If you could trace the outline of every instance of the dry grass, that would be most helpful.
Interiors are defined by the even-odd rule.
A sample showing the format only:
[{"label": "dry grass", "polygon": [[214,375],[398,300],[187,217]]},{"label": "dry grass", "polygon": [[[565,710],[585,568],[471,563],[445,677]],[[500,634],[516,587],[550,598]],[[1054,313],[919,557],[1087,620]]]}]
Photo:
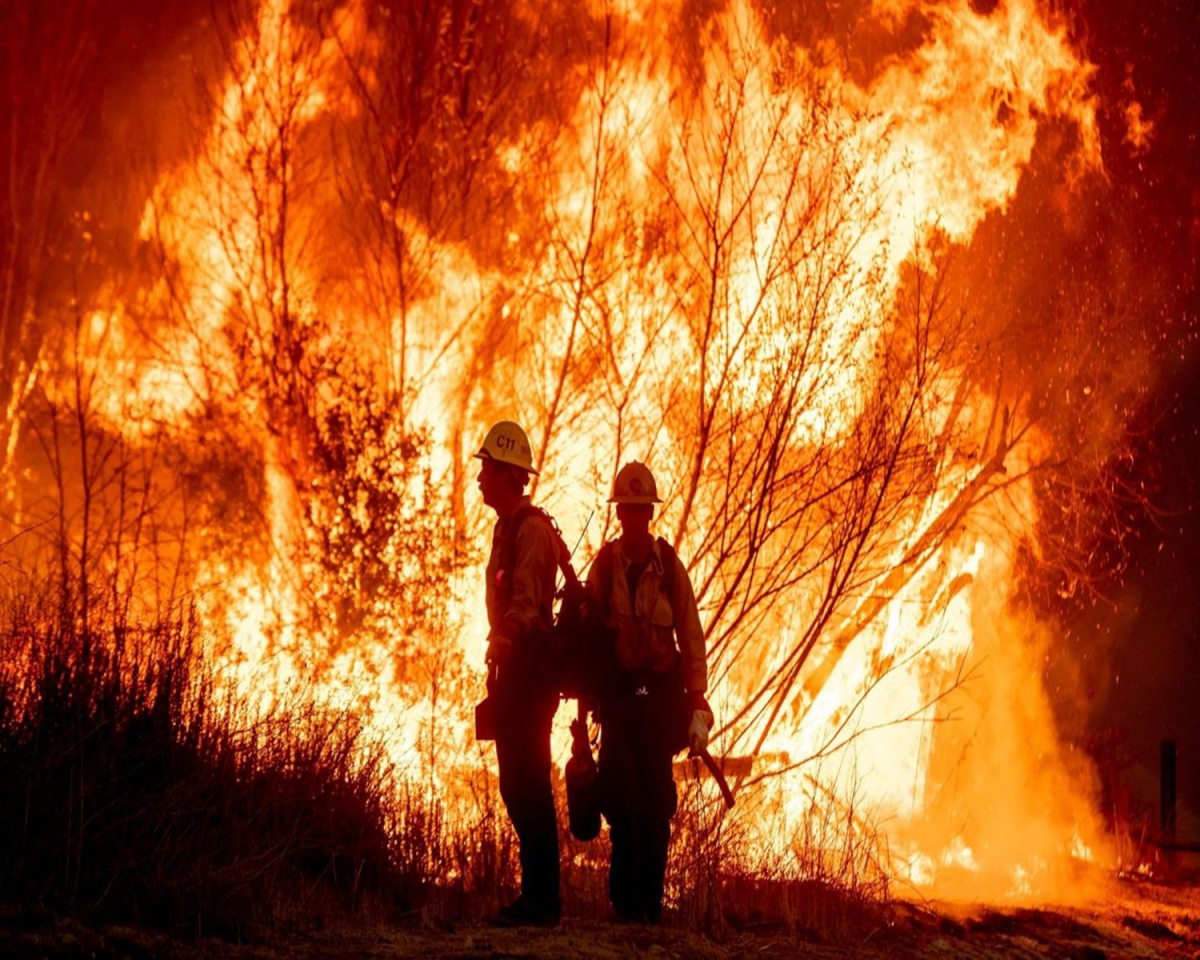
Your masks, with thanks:
[{"label": "dry grass", "polygon": [[[86,630],[63,596],[10,597],[0,616],[0,785],[0,898],[108,922],[131,922],[184,934],[246,941],[336,926],[350,917],[408,922],[443,931],[483,921],[518,890],[517,848],[485,753],[459,773],[459,802],[451,804],[432,787],[399,778],[350,712],[328,710],[303,699],[258,711],[219,689],[202,649],[202,630],[188,610],[138,625],[91,607]],[[673,833],[664,921],[722,941],[744,929],[771,928],[823,940],[849,939],[886,896],[867,837],[839,822],[814,820],[792,843],[792,852],[764,870],[751,849],[750,828],[764,811],[747,808],[727,817],[710,791],[685,781]],[[607,917],[607,835],[585,845],[570,837],[561,811],[564,913],[584,923]]]},{"label": "dry grass", "polygon": [[307,922],[334,909],[413,896],[414,888],[395,863],[389,826],[392,779],[380,753],[365,742],[353,717],[305,703],[254,714],[233,697],[219,695],[199,653],[199,629],[187,612],[140,625],[92,615],[85,629],[62,597],[10,597],[0,632],[5,668],[0,677],[0,890],[5,898],[205,934],[244,938],[253,926]]},{"label": "dry grass", "polygon": [[781,795],[772,796],[768,789],[744,793],[732,812],[725,812],[711,785],[693,778],[681,783],[681,803],[674,824],[667,881],[672,900],[669,911],[682,924],[722,940],[746,931],[779,931],[817,942],[854,942],[879,925],[890,903],[889,878],[883,866],[883,838],[861,820],[861,813],[814,788],[807,811],[798,822],[788,817]]}]

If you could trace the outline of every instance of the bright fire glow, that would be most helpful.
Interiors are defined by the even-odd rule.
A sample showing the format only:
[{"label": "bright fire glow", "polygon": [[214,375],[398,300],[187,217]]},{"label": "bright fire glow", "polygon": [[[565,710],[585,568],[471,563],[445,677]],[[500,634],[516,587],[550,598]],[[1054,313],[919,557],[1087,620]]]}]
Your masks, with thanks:
[{"label": "bright fire glow", "polygon": [[[614,529],[605,494],[619,460],[647,459],[668,495],[658,531],[673,537],[692,568],[714,645],[712,699],[726,725],[715,746],[756,756],[754,778],[807,757],[823,758],[745,788],[779,796],[778,820],[763,819],[753,850],[785,857],[823,790],[887,835],[894,873],[917,888],[968,897],[1063,895],[1074,863],[1106,859],[1087,769],[1059,740],[1039,669],[1051,627],[1008,605],[1017,548],[1037,526],[1030,470],[1047,439],[1031,428],[1003,451],[1004,496],[980,497],[997,470],[999,398],[971,377],[964,354],[940,353],[918,384],[899,298],[910,266],[933,269],[936,243],[968,244],[982,221],[1011,203],[1044,123],[1066,125],[1077,134],[1076,173],[1101,164],[1088,66],[1033,0],[1012,0],[981,16],[964,0],[919,7],[928,24],[919,45],[890,57],[860,83],[832,57],[774,40],[748,2],[733,0],[702,26],[703,50],[672,50],[677,10],[634,3],[609,11],[612,39],[572,65],[555,108],[472,143],[487,198],[454,224],[440,185],[407,180],[405,130],[363,131],[384,91],[383,45],[361,4],[345,5],[324,38],[279,0],[264,0],[257,20],[238,41],[196,156],[161,177],[142,214],[141,240],[161,247],[167,269],[141,292],[160,322],[150,343],[120,306],[90,322],[100,415],[134,443],[159,430],[184,434],[209,410],[235,421],[261,494],[264,546],[193,558],[208,617],[223,626],[228,681],[265,699],[299,687],[362,715],[387,742],[398,765],[439,797],[481,760],[468,723],[483,650],[481,558],[450,573],[445,606],[424,633],[360,584],[358,619],[334,617],[334,572],[313,563],[313,537],[332,512],[371,528],[370,499],[320,501],[330,469],[313,455],[313,437],[351,382],[397,418],[391,427],[429,431],[428,475],[406,478],[401,501],[444,505],[462,542],[482,551],[488,527],[468,457],[490,420],[512,416],[526,424],[543,467],[536,491],[585,560]],[[882,530],[869,541],[854,581],[824,613],[832,544],[856,486],[819,487],[843,463],[879,454],[901,423],[910,487],[882,499]],[[805,667],[765,710],[740,711],[770,675],[786,675],[797,638],[824,615],[828,619]],[[769,499],[773,529],[754,543],[759,566],[738,573],[742,517]],[[766,604],[747,600],[772,570],[807,570]],[[460,114],[479,92],[438,98],[449,131],[472,130]],[[344,467],[365,477],[390,433],[385,429]],[[756,486],[769,439],[778,444],[770,499]],[[877,4],[876,15],[898,23],[917,3]],[[348,213],[365,188],[355,175],[389,187]],[[1130,137],[1148,137],[1152,127],[1131,112]]]}]

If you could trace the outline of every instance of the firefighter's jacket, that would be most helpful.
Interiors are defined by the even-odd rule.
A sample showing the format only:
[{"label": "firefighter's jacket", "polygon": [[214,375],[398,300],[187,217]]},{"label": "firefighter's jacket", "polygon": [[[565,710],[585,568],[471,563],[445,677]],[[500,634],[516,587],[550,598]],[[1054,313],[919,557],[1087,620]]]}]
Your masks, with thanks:
[{"label": "firefighter's jacket", "polygon": [[703,692],[707,689],[707,659],[706,644],[692,585],[682,562],[675,556],[674,597],[665,597],[662,587],[664,569],[658,541],[656,537],[652,542],[649,560],[638,581],[635,598],[630,596],[627,573],[630,563],[622,548],[620,538],[612,542],[612,569],[611,600],[605,604],[599,594],[603,587],[589,576],[589,587],[608,611],[608,626],[617,630],[616,650],[618,662],[623,670],[634,673],[645,671],[663,671],[673,667],[678,656],[685,688],[690,691]]},{"label": "firefighter's jacket", "polygon": [[493,631],[501,631],[518,648],[523,638],[533,633],[548,630],[552,623],[557,562],[556,541],[549,524],[539,517],[527,515],[517,524],[515,544],[511,543],[515,516],[520,508],[529,506],[530,498],[526,495],[512,513],[497,519],[493,532],[492,547],[487,567],[486,600],[489,625]]}]

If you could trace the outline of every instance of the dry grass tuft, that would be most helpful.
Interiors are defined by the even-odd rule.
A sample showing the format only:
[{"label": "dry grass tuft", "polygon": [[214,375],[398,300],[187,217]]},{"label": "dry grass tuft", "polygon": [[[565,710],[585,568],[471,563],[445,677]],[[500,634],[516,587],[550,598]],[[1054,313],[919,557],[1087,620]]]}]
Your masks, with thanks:
[{"label": "dry grass tuft", "polygon": [[815,793],[810,795],[807,813],[797,821],[788,818],[781,800],[762,788],[742,795],[733,811],[726,813],[712,788],[693,778],[682,783],[680,808],[674,821],[667,884],[673,903],[669,912],[685,925],[721,940],[746,930],[776,930],[819,942],[853,942],[880,925],[891,900],[881,835],[863,823],[858,811]]},{"label": "dry grass tuft", "polygon": [[245,939],[257,929],[318,923],[332,910],[393,902],[417,897],[421,883],[397,869],[392,832],[392,775],[379,750],[366,743],[353,716],[307,704],[283,705],[255,714],[233,697],[219,695],[200,653],[199,628],[189,611],[140,625],[92,611],[85,629],[62,597],[11,597],[0,622],[4,669],[0,676],[0,893],[10,901],[33,902],[101,918],[118,918],[200,934]]}]

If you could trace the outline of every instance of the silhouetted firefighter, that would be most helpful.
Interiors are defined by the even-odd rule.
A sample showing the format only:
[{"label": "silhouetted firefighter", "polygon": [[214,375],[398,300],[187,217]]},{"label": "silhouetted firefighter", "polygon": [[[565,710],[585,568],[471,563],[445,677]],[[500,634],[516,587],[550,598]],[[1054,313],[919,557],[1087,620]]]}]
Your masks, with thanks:
[{"label": "silhouetted firefighter", "polygon": [[677,799],[671,757],[686,746],[696,753],[704,752],[715,717],[704,696],[707,686],[706,644],[690,579],[672,547],[664,539],[651,537],[649,527],[658,499],[654,477],[645,465],[633,461],[620,468],[609,503],[615,503],[622,532],[618,539],[604,544],[592,565],[587,584],[594,606],[601,611],[614,640],[610,667],[601,676],[596,713],[600,728],[599,787],[602,809],[609,824],[612,855],[608,891],[617,920],[656,923],[660,919],[671,819],[676,811]]},{"label": "silhouetted firefighter", "polygon": [[551,782],[550,733],[559,698],[556,678],[544,647],[552,622],[559,538],[548,515],[532,505],[524,492],[533,469],[530,444],[521,426],[505,420],[491,427],[477,456],[482,462],[477,481],[485,504],[497,513],[487,571],[486,600],[489,625],[488,648],[488,697],[477,710],[477,736],[496,741],[500,791],[520,844],[521,892],[517,900],[501,909],[496,921],[504,925],[555,926],[560,916],[558,831]]}]

